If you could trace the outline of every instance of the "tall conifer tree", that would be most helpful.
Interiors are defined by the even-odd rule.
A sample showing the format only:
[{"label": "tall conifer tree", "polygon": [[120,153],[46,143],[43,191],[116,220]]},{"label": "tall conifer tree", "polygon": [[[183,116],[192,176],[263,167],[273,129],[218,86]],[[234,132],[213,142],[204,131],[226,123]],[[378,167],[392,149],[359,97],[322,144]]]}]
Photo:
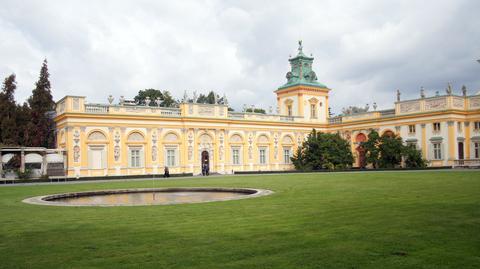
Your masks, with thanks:
[{"label": "tall conifer tree", "polygon": [[31,134],[27,135],[31,138],[31,146],[50,147],[54,147],[54,123],[50,112],[54,110],[55,103],[54,102],[51,93],[51,85],[49,79],[49,75],[47,63],[47,60],[45,59],[42,66],[39,79],[36,83],[36,87],[32,92],[32,96],[27,100],[31,109],[31,122],[30,126],[35,126],[35,129],[30,131],[35,132],[35,136]]},{"label": "tall conifer tree", "polygon": [[16,122],[16,106],[14,98],[14,94],[16,89],[16,78],[15,73],[5,78],[2,89],[2,91],[0,94],[0,144],[7,145],[17,145],[18,141],[17,140],[18,130]]}]

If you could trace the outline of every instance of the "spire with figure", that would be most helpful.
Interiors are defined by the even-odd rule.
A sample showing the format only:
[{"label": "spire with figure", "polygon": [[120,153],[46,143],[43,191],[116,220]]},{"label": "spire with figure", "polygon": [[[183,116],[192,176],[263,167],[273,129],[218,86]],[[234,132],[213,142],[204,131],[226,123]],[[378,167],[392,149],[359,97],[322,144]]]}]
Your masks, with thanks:
[{"label": "spire with figure", "polygon": [[298,54],[294,57],[289,59],[291,67],[291,71],[287,72],[286,77],[288,82],[280,88],[293,86],[294,85],[301,84],[315,86],[319,86],[325,88],[327,87],[317,81],[318,79],[316,73],[313,71],[312,66],[314,58],[306,56],[303,52],[303,44],[302,40],[298,40]]}]

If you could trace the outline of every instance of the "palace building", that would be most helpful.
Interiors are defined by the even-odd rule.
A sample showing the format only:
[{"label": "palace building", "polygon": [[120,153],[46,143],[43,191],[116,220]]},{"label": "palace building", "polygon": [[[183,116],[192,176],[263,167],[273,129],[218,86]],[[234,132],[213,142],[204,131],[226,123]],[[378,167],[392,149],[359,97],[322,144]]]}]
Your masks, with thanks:
[{"label": "palace building", "polygon": [[338,132],[349,141],[356,160],[353,166],[359,166],[365,156],[359,143],[366,140],[370,130],[375,129],[381,134],[394,133],[402,137],[405,143],[414,144],[428,161],[430,166],[448,166],[478,164],[480,145],[480,95],[467,95],[466,88],[457,96],[449,86],[444,95],[425,97],[422,90],[420,99],[400,100],[400,93],[392,109],[367,111],[368,109],[348,111],[341,116],[329,117],[329,93],[331,89],[319,82],[313,68],[313,57],[305,56],[300,42],[297,56],[289,60],[292,69],[286,74],[287,82],[276,90],[277,109],[266,114],[228,111],[226,98],[215,104],[197,104],[195,95],[192,102],[185,96],[177,108],[149,106],[154,100],[147,100],[147,105],[140,106],[120,98],[120,102],[114,104],[113,97],[109,97],[108,104],[87,103],[84,96],[66,96],[57,102],[56,111],[57,147],[66,153],[66,165],[67,175],[73,177],[127,175],[154,174],[162,173],[165,166],[169,167],[170,173],[187,173],[200,174],[202,164],[208,164],[210,172],[226,174],[238,171],[268,171],[293,169],[290,158],[313,128],[323,132]]}]

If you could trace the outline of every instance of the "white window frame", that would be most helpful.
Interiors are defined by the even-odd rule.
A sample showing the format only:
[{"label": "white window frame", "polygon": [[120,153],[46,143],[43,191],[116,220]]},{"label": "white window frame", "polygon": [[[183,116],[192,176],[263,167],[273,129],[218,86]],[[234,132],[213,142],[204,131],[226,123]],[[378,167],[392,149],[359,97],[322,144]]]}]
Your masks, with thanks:
[{"label": "white window frame", "polygon": [[[291,159],[290,159],[292,156],[291,148],[283,148],[283,156],[284,164],[291,164]],[[287,156],[287,150],[288,152],[288,159]]]},{"label": "white window frame", "polygon": [[179,160],[178,147],[176,146],[165,146],[164,149],[164,163],[166,167],[174,167],[178,166]]},{"label": "white window frame", "polygon": [[443,159],[442,144],[441,142],[435,142],[437,143],[432,143],[433,156],[432,156],[434,160],[441,160]]},{"label": "white window frame", "polygon": [[479,131],[480,129],[480,121],[475,121],[474,124],[474,131]]},{"label": "white window frame", "polygon": [[416,125],[408,125],[409,134],[415,134],[416,132]]},{"label": "white window frame", "polygon": [[310,106],[311,118],[317,118],[317,113],[316,104],[311,104]]},{"label": "white window frame", "polygon": [[[105,169],[107,166],[107,157],[106,146],[104,145],[89,145],[88,148],[88,165],[89,169]],[[95,151],[101,151],[101,157],[100,164],[101,164],[99,168],[94,168],[94,166],[92,162],[93,160],[93,152],[97,152]]]},{"label": "white window frame", "polygon": [[[130,146],[128,149],[128,157],[129,167],[132,168],[143,168],[144,166],[144,158],[143,147],[139,146]],[[133,156],[136,155],[138,156]]]},{"label": "white window frame", "polygon": [[232,147],[231,150],[232,161],[232,165],[241,165],[242,161],[241,156],[241,147]]},{"label": "white window frame", "polygon": [[267,160],[269,159],[267,159],[268,153],[266,152],[268,152],[266,147],[262,147],[260,148],[259,149],[259,164],[261,165],[265,165],[267,164]]},{"label": "white window frame", "polygon": [[480,142],[475,141],[474,143],[473,141],[473,153],[474,155],[473,154],[474,159],[479,159],[480,157]]}]

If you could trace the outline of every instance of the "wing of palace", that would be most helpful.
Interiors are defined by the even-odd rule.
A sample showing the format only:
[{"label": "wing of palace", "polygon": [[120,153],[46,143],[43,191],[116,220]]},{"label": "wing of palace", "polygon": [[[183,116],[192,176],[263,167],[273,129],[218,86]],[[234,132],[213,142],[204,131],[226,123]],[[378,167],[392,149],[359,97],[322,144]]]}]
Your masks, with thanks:
[{"label": "wing of palace", "polygon": [[457,95],[449,86],[444,94],[427,97],[422,92],[419,99],[401,101],[399,93],[392,109],[382,110],[348,110],[340,116],[329,117],[329,88],[319,82],[312,68],[313,58],[305,55],[300,44],[298,54],[289,60],[292,68],[286,75],[287,83],[276,90],[277,108],[268,110],[266,114],[228,111],[228,104],[226,98],[214,104],[199,104],[185,96],[178,107],[140,106],[121,98],[116,102],[111,96],[106,104],[87,103],[84,96],[67,96],[58,101],[56,115],[57,140],[58,148],[65,151],[67,176],[95,176],[153,174],[162,173],[165,166],[169,167],[170,173],[201,173],[202,165],[208,165],[212,173],[231,173],[235,171],[265,171],[294,169],[289,159],[313,128],[323,132],[338,132],[351,143],[351,148],[358,163],[359,155],[357,148],[360,142],[365,141],[370,130],[375,129],[381,134],[388,132],[400,135],[405,143],[413,144],[420,150],[431,166],[446,166],[478,164],[480,139],[480,95],[467,95],[466,89],[459,90]]}]

